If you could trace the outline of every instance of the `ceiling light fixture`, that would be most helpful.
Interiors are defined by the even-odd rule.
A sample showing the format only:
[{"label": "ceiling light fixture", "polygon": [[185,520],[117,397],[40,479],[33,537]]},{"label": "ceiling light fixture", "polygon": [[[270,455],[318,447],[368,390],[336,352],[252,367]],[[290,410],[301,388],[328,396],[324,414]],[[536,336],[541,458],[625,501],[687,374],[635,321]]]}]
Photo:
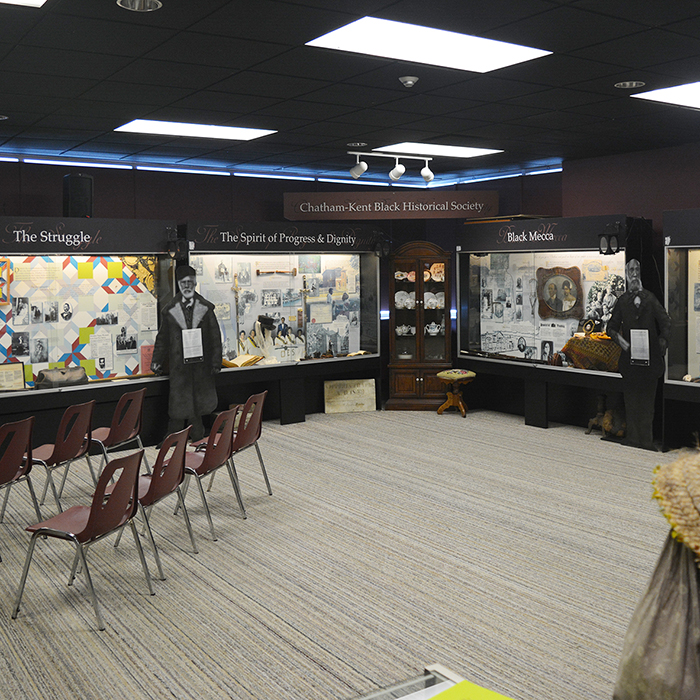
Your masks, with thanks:
[{"label": "ceiling light fixture", "polygon": [[114,131],[160,135],[247,141],[277,132],[271,130],[237,127],[232,127],[190,123],[137,119],[114,129]]},{"label": "ceiling light fixture", "polygon": [[393,181],[397,181],[404,174],[406,169],[404,165],[400,163],[398,158],[396,158],[396,164],[394,168],[389,172],[389,176]]},{"label": "ceiling light fixture", "polygon": [[670,87],[658,89],[632,95],[630,97],[644,99],[689,108],[700,109],[700,82],[696,82]]},{"label": "ceiling light fixture", "polygon": [[421,172],[424,179],[428,182],[434,178],[434,174],[428,169],[428,161],[433,159],[429,157],[418,157],[410,155],[394,153],[395,154],[388,154],[373,152],[368,152],[348,151],[348,155],[355,155],[357,158],[357,164],[350,169],[350,173],[355,180],[360,177],[368,168],[367,163],[360,160],[360,156],[391,158],[395,159],[396,164],[389,174],[389,176],[393,182],[399,180],[406,170],[405,166],[398,161],[401,159],[420,160],[425,162],[425,166]]},{"label": "ceiling light fixture", "polygon": [[405,142],[372,149],[376,151],[391,153],[399,153],[410,154],[420,156],[433,156],[463,158],[470,158],[503,152],[502,150],[457,146],[433,144],[410,142]]},{"label": "ceiling light fixture", "polygon": [[162,2],[159,0],[116,0],[116,4],[125,9],[138,12],[147,12],[157,10],[162,7]]},{"label": "ceiling light fixture", "polygon": [[24,6],[28,7],[39,8],[43,6],[47,0],[0,0],[0,3],[5,4]]},{"label": "ceiling light fixture", "polygon": [[483,73],[548,55],[548,51],[427,27],[371,17],[365,17],[307,42],[307,46],[325,48],[468,71]]},{"label": "ceiling light fixture", "polygon": [[640,88],[645,86],[645,82],[641,81],[632,80],[630,81],[625,81],[619,82],[614,84],[614,87],[620,89],[633,89]]},{"label": "ceiling light fixture", "polygon": [[357,155],[357,163],[349,171],[351,175],[354,179],[358,179],[368,168],[366,161],[361,161],[359,155]]},{"label": "ceiling light fixture", "polygon": [[418,82],[419,78],[418,76],[399,76],[399,80],[405,88],[411,88]]},{"label": "ceiling light fixture", "polygon": [[426,158],[425,165],[421,171],[421,175],[425,181],[427,183],[431,182],[434,178],[434,173],[430,169]]}]

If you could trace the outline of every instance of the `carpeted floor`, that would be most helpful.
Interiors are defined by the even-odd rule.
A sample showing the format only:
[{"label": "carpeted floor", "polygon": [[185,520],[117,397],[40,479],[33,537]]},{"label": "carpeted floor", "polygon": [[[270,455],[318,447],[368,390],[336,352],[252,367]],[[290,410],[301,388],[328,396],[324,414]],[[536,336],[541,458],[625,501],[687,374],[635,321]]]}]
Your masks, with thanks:
[{"label": "carpeted floor", "polygon": [[[254,452],[245,453],[237,463],[249,519],[240,518],[228,479],[220,472],[209,495],[219,540],[212,543],[196,488],[186,497],[200,552],[193,554],[181,516],[172,516],[173,500],[152,514],[167,580],[154,582],[156,596],[149,597],[129,532],[117,550],[106,540],[91,550],[91,570],[108,629],[99,633],[83,580],[65,586],[73,553],[67,542],[39,541],[18,620],[9,619],[29,537],[22,528],[33,516],[26,488],[14,490],[0,532],[0,676],[0,699],[231,698],[245,700],[348,699],[421,672],[426,664],[439,662],[475,683],[517,700],[598,700],[611,697],[622,640],[633,609],[646,584],[668,531],[650,493],[653,466],[674,458],[605,442],[573,426],[554,426],[546,430],[524,426],[521,417],[472,410],[464,420],[458,413],[381,412],[308,416],[306,423],[284,426],[266,422],[260,443],[275,494],[268,497]],[[87,466],[80,462],[68,478],[64,505],[90,502]],[[39,490],[44,476],[35,471]]]}]

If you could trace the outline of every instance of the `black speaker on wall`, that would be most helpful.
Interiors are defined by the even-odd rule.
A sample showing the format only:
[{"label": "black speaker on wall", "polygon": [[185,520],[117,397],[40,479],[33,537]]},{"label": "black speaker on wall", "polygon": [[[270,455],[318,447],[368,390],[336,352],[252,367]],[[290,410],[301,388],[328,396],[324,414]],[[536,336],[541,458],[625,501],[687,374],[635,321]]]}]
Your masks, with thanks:
[{"label": "black speaker on wall", "polygon": [[63,179],[63,217],[69,217],[88,218],[93,216],[93,177],[81,174],[66,174]]}]

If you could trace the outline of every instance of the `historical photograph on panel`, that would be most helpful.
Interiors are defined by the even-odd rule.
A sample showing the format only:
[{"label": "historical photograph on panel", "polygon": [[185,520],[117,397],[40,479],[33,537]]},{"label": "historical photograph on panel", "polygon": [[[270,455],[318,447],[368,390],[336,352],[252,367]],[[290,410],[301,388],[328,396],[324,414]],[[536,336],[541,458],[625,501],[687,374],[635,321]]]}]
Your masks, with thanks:
[{"label": "historical photograph on panel", "polygon": [[282,294],[281,289],[263,289],[261,293],[261,300],[262,306],[267,308],[272,307],[277,307],[281,306]]},{"label": "historical photograph on panel", "polygon": [[60,316],[63,321],[68,321],[72,318],[73,314],[73,309],[71,303],[67,302],[62,303],[62,308]]},{"label": "historical photograph on panel", "polygon": [[25,357],[29,355],[29,333],[25,332],[15,332],[12,337],[12,341],[11,352],[14,357]]},{"label": "historical photograph on panel", "polygon": [[252,282],[251,273],[251,266],[250,262],[237,262],[237,277],[239,286],[250,286]]},{"label": "historical photograph on panel", "polygon": [[57,323],[59,319],[58,301],[45,301],[43,304],[44,323]]},{"label": "historical photograph on panel", "polygon": [[30,360],[32,364],[44,363],[48,362],[48,342],[46,338],[35,338],[30,340]]},{"label": "historical photograph on panel", "polygon": [[311,255],[303,254],[298,256],[298,262],[299,274],[321,274],[321,255]]},{"label": "historical photograph on panel", "polygon": [[227,283],[230,284],[232,280],[231,265],[231,260],[229,256],[224,256],[219,258],[214,270],[214,282],[223,284]]},{"label": "historical photograph on panel", "polygon": [[39,324],[43,322],[43,315],[41,301],[36,303],[30,303],[30,318],[32,324]]},{"label": "historical photograph on panel", "polygon": [[127,329],[126,327],[122,327],[119,334],[116,337],[115,342],[115,346],[117,354],[124,354],[135,353],[138,346],[138,333]]},{"label": "historical photograph on panel", "polygon": [[96,325],[118,325],[118,313],[115,311],[108,311],[96,314]]},{"label": "historical photograph on panel", "polygon": [[28,297],[15,297],[12,302],[13,312],[13,321],[15,326],[29,325],[29,301]]}]

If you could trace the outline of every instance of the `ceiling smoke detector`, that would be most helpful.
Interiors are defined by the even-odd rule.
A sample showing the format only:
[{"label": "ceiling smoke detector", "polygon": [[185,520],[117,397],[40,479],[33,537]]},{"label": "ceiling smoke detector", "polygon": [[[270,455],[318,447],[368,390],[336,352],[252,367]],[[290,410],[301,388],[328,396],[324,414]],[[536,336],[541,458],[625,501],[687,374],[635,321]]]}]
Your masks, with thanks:
[{"label": "ceiling smoke detector", "polygon": [[402,76],[398,78],[402,84],[407,88],[412,88],[420,78],[416,76]]}]

